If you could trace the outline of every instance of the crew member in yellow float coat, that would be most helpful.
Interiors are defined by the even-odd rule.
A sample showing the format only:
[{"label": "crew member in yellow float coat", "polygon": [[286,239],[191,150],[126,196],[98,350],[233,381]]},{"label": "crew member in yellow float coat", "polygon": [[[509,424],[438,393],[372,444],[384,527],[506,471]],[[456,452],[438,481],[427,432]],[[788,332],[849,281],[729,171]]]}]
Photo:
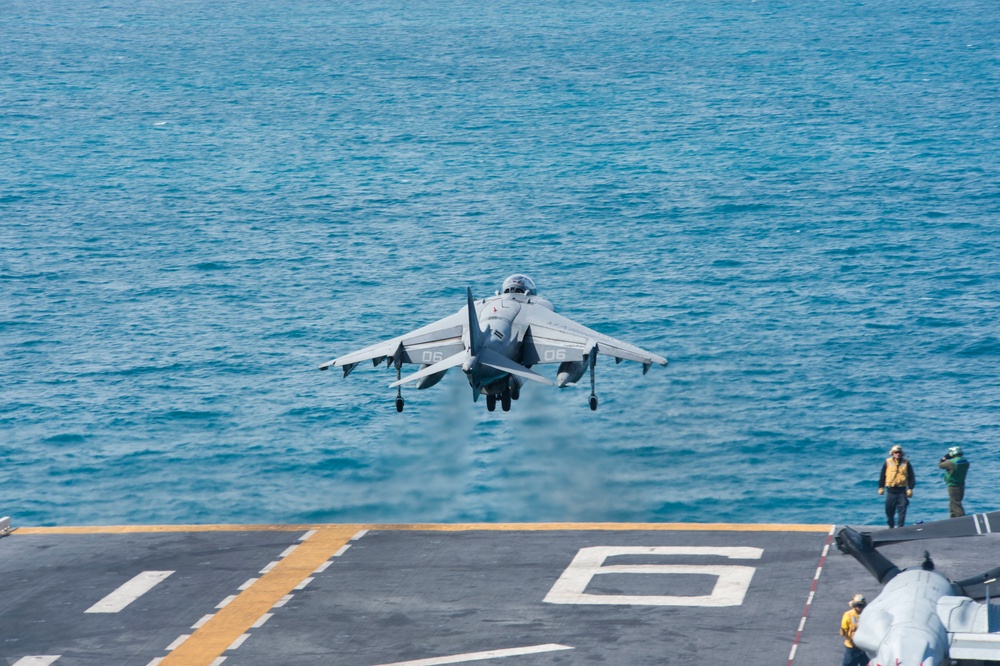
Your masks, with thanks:
[{"label": "crew member in yellow float coat", "polygon": [[878,490],[879,495],[885,494],[885,509],[889,528],[904,527],[907,507],[915,484],[915,477],[912,466],[904,456],[903,448],[899,445],[891,447],[890,457],[886,459],[881,471]]},{"label": "crew member in yellow float coat", "polygon": [[843,614],[841,624],[840,633],[845,639],[845,651],[842,661],[842,666],[867,666],[869,660],[867,654],[853,644],[853,637],[857,629],[859,617],[867,603],[863,595],[856,594],[850,602],[850,609]]}]

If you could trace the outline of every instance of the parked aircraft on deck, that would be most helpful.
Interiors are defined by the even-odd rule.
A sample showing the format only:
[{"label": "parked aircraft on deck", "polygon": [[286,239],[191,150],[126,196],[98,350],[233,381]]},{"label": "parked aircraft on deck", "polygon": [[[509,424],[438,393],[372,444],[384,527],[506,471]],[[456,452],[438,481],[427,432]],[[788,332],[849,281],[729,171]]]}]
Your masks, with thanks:
[{"label": "parked aircraft on deck", "polygon": [[1000,662],[1000,606],[989,603],[991,585],[994,597],[1000,588],[996,585],[1000,567],[954,582],[937,571],[927,551],[920,566],[902,570],[875,549],[880,545],[915,540],[971,536],[991,534],[1000,524],[1000,511],[868,533],[844,527],[837,533],[836,542],[839,549],[857,559],[884,587],[877,597],[862,611],[853,642],[870,656],[870,666],[944,666],[954,663]]},{"label": "parked aircraft on deck", "polygon": [[[552,381],[530,369],[537,364],[559,363],[555,384],[561,388],[579,381],[589,368],[591,387],[589,407],[596,411],[598,401],[595,391],[595,367],[598,354],[642,363],[644,375],[652,364],[667,365],[667,359],[628,343],[597,332],[556,313],[550,302],[538,296],[534,282],[527,276],[517,274],[507,278],[495,296],[478,300],[473,298],[471,288],[467,289],[467,304],[456,313],[406,334],[339,357],[321,365],[320,370],[342,366],[345,378],[360,362],[371,360],[376,367],[383,362],[396,369],[396,381],[389,385],[398,389],[395,404],[397,411],[403,411],[402,385],[412,383],[420,390],[437,384],[449,369],[460,366],[470,383],[474,401],[485,394],[488,411],[493,411],[499,401],[504,411],[509,411],[512,400],[518,400],[521,386],[527,379],[552,386]],[[418,364],[422,368],[402,378],[402,364]]]}]

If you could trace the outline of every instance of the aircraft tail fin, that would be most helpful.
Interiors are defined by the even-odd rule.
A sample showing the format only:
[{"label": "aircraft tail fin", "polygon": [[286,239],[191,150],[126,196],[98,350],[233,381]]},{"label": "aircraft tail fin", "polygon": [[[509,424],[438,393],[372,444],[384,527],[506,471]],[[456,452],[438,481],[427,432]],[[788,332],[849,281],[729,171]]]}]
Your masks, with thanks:
[{"label": "aircraft tail fin", "polygon": [[471,287],[467,287],[467,303],[468,317],[469,339],[469,352],[472,357],[478,356],[483,346],[482,337],[482,332],[480,328],[477,314],[474,303],[474,299],[471,291]]}]

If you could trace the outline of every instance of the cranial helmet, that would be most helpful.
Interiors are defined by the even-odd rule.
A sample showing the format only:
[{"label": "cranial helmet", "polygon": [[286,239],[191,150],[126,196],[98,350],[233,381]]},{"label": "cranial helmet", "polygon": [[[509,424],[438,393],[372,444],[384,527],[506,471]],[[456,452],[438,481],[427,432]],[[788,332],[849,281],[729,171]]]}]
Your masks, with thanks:
[{"label": "cranial helmet", "polygon": [[903,451],[903,449],[901,445],[895,445],[890,449],[890,453],[900,452],[901,454]]},{"label": "cranial helmet", "polygon": [[868,603],[865,598],[862,594],[855,594],[850,603],[851,606],[864,606]]},{"label": "cranial helmet", "polygon": [[529,295],[536,295],[536,288],[534,282],[527,275],[516,274],[505,279],[502,288],[502,293],[523,293]]},{"label": "cranial helmet", "polygon": [[948,449],[948,454],[953,457],[961,457],[963,454],[962,448],[959,446],[953,446]]}]

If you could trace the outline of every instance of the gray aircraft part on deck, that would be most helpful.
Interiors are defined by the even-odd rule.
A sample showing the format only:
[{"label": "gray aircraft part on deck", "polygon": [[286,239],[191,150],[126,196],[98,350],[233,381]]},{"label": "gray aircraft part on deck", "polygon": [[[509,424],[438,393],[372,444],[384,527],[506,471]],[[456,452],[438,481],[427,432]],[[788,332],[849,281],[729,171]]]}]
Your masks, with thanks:
[{"label": "gray aircraft part on deck", "polygon": [[[595,370],[599,353],[615,358],[616,362],[631,360],[642,364],[644,375],[653,364],[667,366],[667,359],[624,341],[599,333],[555,312],[550,302],[538,296],[535,284],[528,276],[517,274],[507,278],[494,297],[476,300],[468,287],[466,305],[454,314],[400,336],[336,358],[319,366],[321,371],[340,366],[346,378],[360,362],[371,361],[376,367],[384,362],[396,370],[396,381],[389,386],[397,389],[395,404],[397,411],[402,411],[404,404],[400,387],[411,382],[420,390],[437,384],[450,368],[461,367],[472,389],[473,401],[485,394],[488,411],[493,411],[499,401],[504,411],[509,411],[512,400],[518,400],[521,386],[528,380],[550,385],[554,382],[530,369],[535,365],[559,363],[556,384],[561,388],[577,382],[590,369],[591,392],[588,403],[592,411],[597,409]],[[415,373],[402,377],[403,364],[416,364],[422,366]]]},{"label": "gray aircraft part on deck", "polygon": [[1000,606],[989,603],[991,584],[996,592],[1000,567],[995,566],[1000,555],[990,554],[970,570],[984,572],[954,582],[938,571],[928,549],[917,565],[902,569],[876,549],[885,545],[937,539],[959,539],[966,542],[962,537],[994,536],[994,526],[1000,531],[1000,511],[885,530],[867,531],[844,527],[835,535],[838,549],[859,561],[884,587],[861,613],[853,642],[871,658],[873,664],[911,664],[915,666],[948,666],[953,660],[1000,663]]}]

